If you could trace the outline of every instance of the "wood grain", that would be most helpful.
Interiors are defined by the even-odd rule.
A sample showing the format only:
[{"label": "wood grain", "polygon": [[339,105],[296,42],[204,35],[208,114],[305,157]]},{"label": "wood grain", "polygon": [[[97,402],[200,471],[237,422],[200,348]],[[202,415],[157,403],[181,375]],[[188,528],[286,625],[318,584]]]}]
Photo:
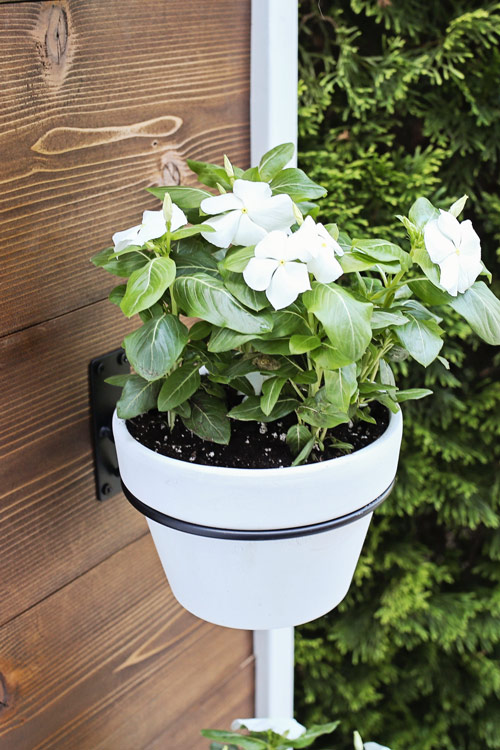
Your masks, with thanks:
[{"label": "wood grain", "polygon": [[0,333],[12,332],[103,298],[107,281],[88,263],[88,257],[109,244],[113,232],[138,223],[143,210],[157,206],[157,201],[143,190],[150,185],[195,183],[186,166],[186,158],[220,162],[224,152],[243,167],[249,163],[249,62],[250,0],[210,0],[127,0],[126,4],[120,0],[56,0],[52,2],[26,2],[0,6],[0,134],[2,173],[0,180],[0,232],[3,259],[1,297]]},{"label": "wood grain", "polygon": [[[201,725],[218,721],[223,705],[219,699],[234,676],[238,678],[251,659],[251,635],[243,631],[233,631],[204,623],[182,609],[172,597],[151,541],[148,536],[133,543],[27,612],[0,629],[1,654],[0,668],[8,695],[7,705],[0,716],[0,750],[141,750],[173,730],[187,739],[187,747],[203,747],[196,738]],[[247,689],[236,703],[250,709]],[[177,750],[184,746],[166,741],[164,747]],[[245,681],[251,682],[248,668]]]},{"label": "wood grain", "polygon": [[105,301],[0,339],[0,379],[2,383],[2,407],[0,414],[0,552],[3,573],[0,577],[0,624],[20,613],[146,531],[142,517],[121,498],[113,498],[102,503],[96,502],[90,436],[88,390],[88,364],[91,359],[119,346],[124,334],[138,324],[126,320],[116,307]]}]

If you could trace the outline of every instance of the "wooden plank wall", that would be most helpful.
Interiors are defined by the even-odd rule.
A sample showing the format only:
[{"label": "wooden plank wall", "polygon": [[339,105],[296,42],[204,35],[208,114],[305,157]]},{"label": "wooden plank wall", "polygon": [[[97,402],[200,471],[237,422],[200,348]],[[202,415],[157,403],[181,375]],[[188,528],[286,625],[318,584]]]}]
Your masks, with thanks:
[{"label": "wooden plank wall", "polygon": [[143,188],[163,184],[195,184],[185,165],[186,157],[217,162],[224,152],[243,167],[249,164],[249,60],[250,0],[44,0],[21,2],[0,0],[0,233],[1,237],[0,344],[1,392],[0,437],[0,750],[206,750],[208,744],[197,736],[201,726],[225,726],[237,715],[251,715],[253,703],[253,662],[250,633],[216,628],[188,614],[174,601],[141,516],[119,496],[99,504],[95,499],[89,431],[87,366],[90,359],[118,347],[124,334],[138,323],[125,321],[105,298],[115,281],[89,264],[89,256],[110,243],[111,233],[139,222],[142,211],[157,205]]}]

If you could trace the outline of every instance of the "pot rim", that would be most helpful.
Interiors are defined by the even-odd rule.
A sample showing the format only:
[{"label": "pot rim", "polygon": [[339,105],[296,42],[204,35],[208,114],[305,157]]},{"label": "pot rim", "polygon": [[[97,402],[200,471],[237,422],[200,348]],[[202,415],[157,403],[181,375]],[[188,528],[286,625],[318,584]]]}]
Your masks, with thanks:
[{"label": "pot rim", "polygon": [[389,423],[385,431],[378,438],[368,445],[347,455],[329,459],[325,461],[297,466],[264,468],[252,468],[224,467],[193,463],[163,455],[152,450],[133,438],[126,426],[126,420],[118,417],[116,408],[113,414],[113,433],[118,435],[125,444],[133,445],[134,449],[145,456],[153,454],[156,458],[167,466],[175,466],[181,464],[185,467],[189,466],[191,471],[200,475],[208,473],[212,475],[216,474],[227,477],[268,477],[281,475],[292,472],[304,476],[308,473],[314,473],[332,464],[348,467],[351,463],[355,465],[359,462],[361,455],[366,456],[375,450],[380,450],[380,446],[391,441],[394,434],[401,429],[402,419],[402,412],[400,407],[396,413],[389,412]]}]

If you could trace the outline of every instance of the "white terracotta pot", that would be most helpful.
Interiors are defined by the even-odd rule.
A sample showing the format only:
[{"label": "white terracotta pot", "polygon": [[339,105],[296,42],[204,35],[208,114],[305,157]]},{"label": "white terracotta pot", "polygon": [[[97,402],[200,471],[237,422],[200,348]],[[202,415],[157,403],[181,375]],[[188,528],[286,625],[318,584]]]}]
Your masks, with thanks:
[{"label": "white terracotta pot", "polygon": [[278,469],[246,469],[211,467],[184,462],[155,453],[135,440],[114,412],[113,428],[121,477],[127,497],[146,517],[173,594],[188,611],[209,622],[235,628],[261,630],[297,625],[317,618],[338,605],[348,591],[374,508],[389,494],[396,472],[402,433],[402,412],[391,416],[388,428],[375,442],[349,455],[316,464]]}]

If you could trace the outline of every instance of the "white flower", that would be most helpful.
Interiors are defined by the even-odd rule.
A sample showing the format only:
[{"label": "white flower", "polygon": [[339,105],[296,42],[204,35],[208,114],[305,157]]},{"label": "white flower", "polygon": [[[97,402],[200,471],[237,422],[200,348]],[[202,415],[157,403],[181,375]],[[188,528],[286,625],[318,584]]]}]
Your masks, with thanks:
[{"label": "white flower", "polygon": [[218,247],[225,248],[231,244],[246,246],[257,244],[269,231],[278,230],[287,231],[296,221],[293,210],[293,203],[290,197],[284,194],[273,196],[270,186],[264,182],[255,182],[239,179],[234,181],[233,192],[204,199],[200,205],[202,211],[208,214],[220,214],[203,222],[213,227],[215,231],[201,234],[206,240]]},{"label": "white flower", "polygon": [[308,271],[314,275],[317,281],[324,283],[329,283],[337,279],[343,272],[342,268],[335,255],[343,255],[343,251],[339,244],[331,236],[321,223],[316,223],[309,215],[296,233],[291,236],[292,243],[297,249],[298,257],[307,264]]},{"label": "white flower", "polygon": [[275,309],[280,309],[288,306],[297,298],[298,294],[311,288],[306,264],[298,261],[297,247],[291,246],[291,238],[281,231],[272,231],[256,245],[253,258],[249,261],[243,273],[244,280],[248,286],[257,291],[266,291],[266,295]]},{"label": "white flower", "polygon": [[[114,245],[114,252],[116,253],[130,246],[136,246],[140,247],[148,241],[159,238],[167,231],[165,218],[162,210],[156,211],[152,211],[146,210],[143,214],[143,221],[141,225],[134,226],[129,229],[115,233],[112,238]],[[187,218],[180,208],[176,205],[172,203],[172,212],[171,231],[173,232],[187,223]]]},{"label": "white flower", "polygon": [[366,742],[368,743],[364,743],[364,750],[391,750],[387,746],[383,746],[377,743],[373,742]]},{"label": "white flower", "polygon": [[237,719],[231,724],[231,729],[235,731],[243,727],[250,731],[261,732],[269,730],[282,735],[288,731],[288,739],[297,739],[306,731],[305,727],[292,718],[253,718],[249,719]]},{"label": "white flower", "polygon": [[440,278],[440,285],[450,294],[456,297],[458,292],[463,293],[471,286],[482,270],[480,240],[469,219],[460,223],[451,213],[441,210],[439,218],[428,222],[424,229],[424,242],[431,260],[439,265],[441,273]]}]

